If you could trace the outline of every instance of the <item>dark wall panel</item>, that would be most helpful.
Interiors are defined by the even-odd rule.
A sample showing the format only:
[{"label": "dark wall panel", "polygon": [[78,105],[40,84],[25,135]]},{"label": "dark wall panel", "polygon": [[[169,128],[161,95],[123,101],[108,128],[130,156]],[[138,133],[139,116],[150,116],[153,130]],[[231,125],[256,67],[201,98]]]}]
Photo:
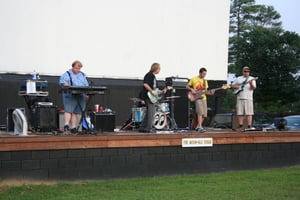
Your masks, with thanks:
[{"label": "dark wall panel", "polygon": [[122,148],[110,148],[76,149],[48,150],[39,151],[37,150],[28,151],[0,152],[0,179],[4,181],[12,179],[61,180],[105,179],[110,178],[138,177],[168,175],[188,174],[240,170],[300,165],[300,143],[272,143],[266,144],[260,143],[258,144],[238,144],[216,145],[212,147],[192,148],[182,148],[181,146],[143,147],[136,148],[132,147]]}]

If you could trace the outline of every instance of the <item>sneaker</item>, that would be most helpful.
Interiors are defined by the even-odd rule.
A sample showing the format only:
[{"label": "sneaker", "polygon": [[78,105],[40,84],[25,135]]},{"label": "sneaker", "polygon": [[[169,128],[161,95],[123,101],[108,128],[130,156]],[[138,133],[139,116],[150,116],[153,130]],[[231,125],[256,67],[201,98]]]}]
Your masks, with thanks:
[{"label": "sneaker", "polygon": [[231,130],[239,132],[244,132],[246,130],[242,127],[244,126],[239,126],[238,128],[234,129]]},{"label": "sneaker", "polygon": [[255,127],[249,126],[251,127],[245,128],[245,131],[255,131],[257,129]]},{"label": "sneaker", "polygon": [[195,130],[200,133],[204,133],[206,130],[202,127],[198,128]]},{"label": "sneaker", "polygon": [[70,129],[69,125],[65,125],[64,128],[64,132],[70,131]]},{"label": "sneaker", "polygon": [[77,134],[78,132],[77,128],[73,128],[69,131],[73,134]]},{"label": "sneaker", "polygon": [[63,131],[62,135],[69,135],[70,133],[70,129],[69,125],[65,125]]}]

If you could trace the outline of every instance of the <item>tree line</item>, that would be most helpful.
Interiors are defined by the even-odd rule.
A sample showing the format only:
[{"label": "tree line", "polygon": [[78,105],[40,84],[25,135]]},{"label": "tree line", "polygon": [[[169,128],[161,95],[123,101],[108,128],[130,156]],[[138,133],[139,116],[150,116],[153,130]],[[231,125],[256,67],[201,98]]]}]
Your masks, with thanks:
[{"label": "tree line", "polygon": [[[299,96],[300,88],[300,36],[294,32],[287,31],[282,28],[281,15],[275,10],[273,6],[261,5],[256,4],[254,0],[231,0],[230,15],[230,31],[228,61],[228,72],[240,75],[244,66],[249,66],[251,69],[251,75],[259,78],[257,81],[257,88],[254,94],[255,110],[266,112],[277,112],[296,111],[300,112],[300,100]],[[230,109],[234,108],[234,95],[229,90],[222,104],[222,109]]]}]

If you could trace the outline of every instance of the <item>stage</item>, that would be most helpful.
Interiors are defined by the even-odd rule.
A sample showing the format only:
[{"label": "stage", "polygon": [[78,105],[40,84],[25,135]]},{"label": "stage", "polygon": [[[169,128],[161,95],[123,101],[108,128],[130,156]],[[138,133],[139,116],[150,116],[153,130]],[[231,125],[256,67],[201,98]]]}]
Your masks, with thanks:
[{"label": "stage", "polygon": [[0,135],[0,151],[13,151],[36,150],[74,149],[99,148],[109,148],[132,147],[144,147],[167,146],[181,146],[183,138],[213,138],[213,145],[222,144],[241,144],[272,143],[300,142],[300,132],[267,131],[265,132],[259,131],[239,132],[231,130],[218,130],[208,129],[208,131],[204,133],[199,133],[192,130],[186,130],[177,132],[175,131],[158,131],[158,133],[141,133],[133,131],[105,132],[97,133],[97,132],[86,134],[87,133],[82,133],[75,135],[70,134],[68,135],[54,135],[50,133],[28,133],[28,136],[15,136],[11,133],[3,132]]},{"label": "stage", "polygon": [[[132,132],[134,131],[70,135],[52,135],[30,134],[26,136],[13,136],[1,131],[0,140],[0,157],[1,165],[0,176],[1,180],[11,179],[66,180],[74,179],[78,180],[149,176],[213,172],[276,167],[300,164],[300,132],[266,131],[237,132],[230,130],[217,130],[209,129],[204,133],[198,133],[194,131],[170,132],[161,131],[155,134]],[[183,139],[200,139],[211,139],[211,146],[188,147],[182,147]]]}]

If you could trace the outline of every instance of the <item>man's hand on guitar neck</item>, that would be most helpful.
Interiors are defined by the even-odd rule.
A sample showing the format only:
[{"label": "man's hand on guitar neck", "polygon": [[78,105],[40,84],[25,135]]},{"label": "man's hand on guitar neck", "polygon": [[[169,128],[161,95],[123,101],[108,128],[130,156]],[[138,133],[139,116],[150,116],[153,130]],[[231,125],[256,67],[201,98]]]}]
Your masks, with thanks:
[{"label": "man's hand on guitar neck", "polygon": [[253,85],[253,81],[256,79],[253,79],[249,81],[250,88],[253,90],[257,88]]},{"label": "man's hand on guitar neck", "polygon": [[215,89],[210,89],[212,90],[209,90],[205,93],[208,95],[214,95],[215,93]]},{"label": "man's hand on guitar neck", "polygon": [[168,90],[170,90],[174,88],[170,86],[166,87],[165,88],[161,90],[157,89],[158,90],[152,90],[151,94],[155,96],[157,96],[163,93],[165,94],[167,91]]}]

